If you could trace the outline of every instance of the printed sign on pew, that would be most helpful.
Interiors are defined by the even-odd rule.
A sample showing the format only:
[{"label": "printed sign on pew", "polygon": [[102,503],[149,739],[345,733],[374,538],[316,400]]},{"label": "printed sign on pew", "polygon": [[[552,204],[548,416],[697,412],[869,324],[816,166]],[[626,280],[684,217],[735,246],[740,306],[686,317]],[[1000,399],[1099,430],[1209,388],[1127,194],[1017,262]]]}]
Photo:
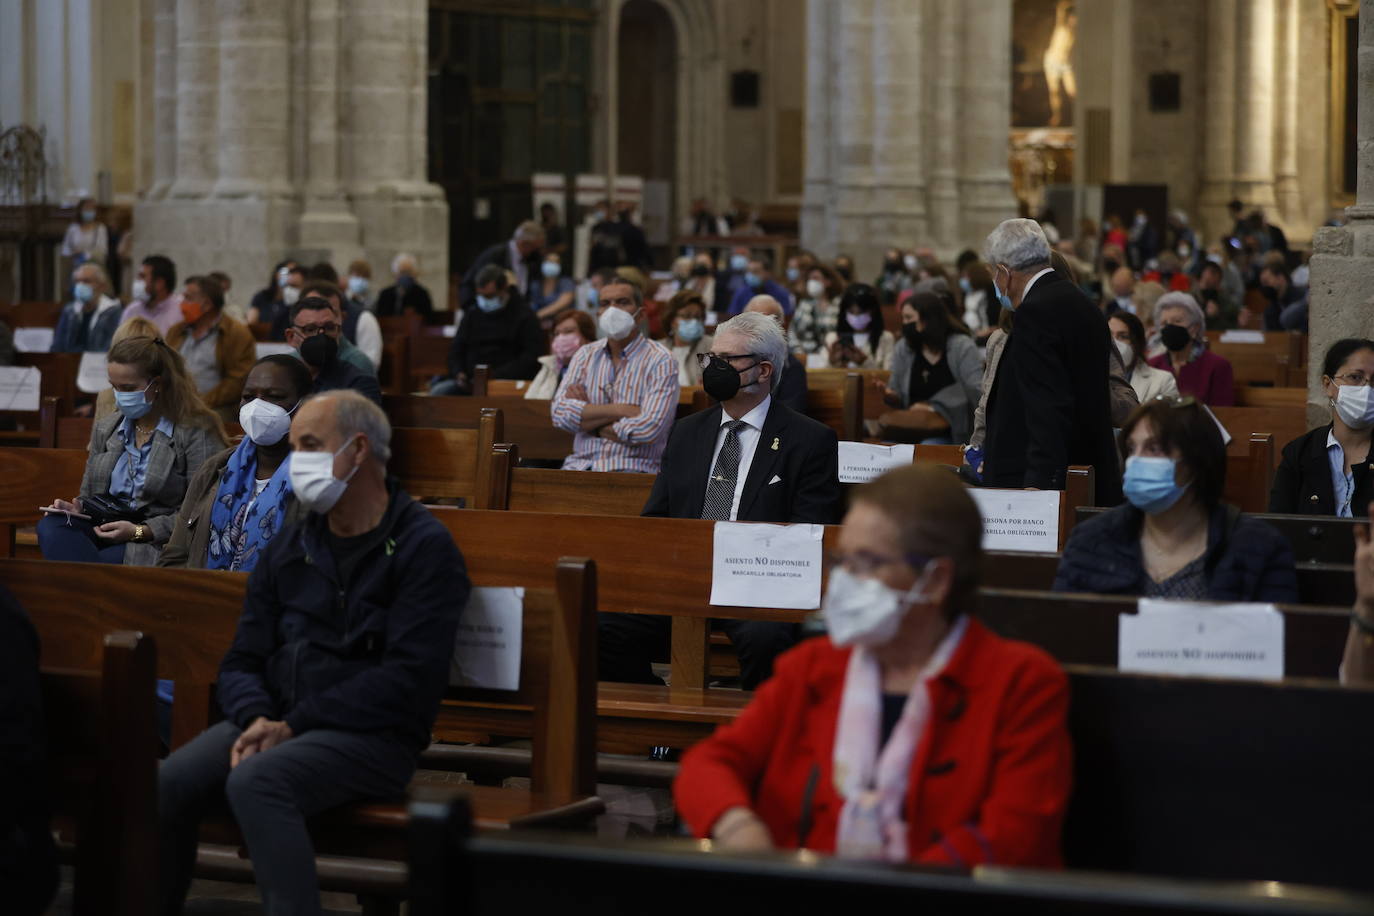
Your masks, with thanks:
[{"label": "printed sign on pew", "polygon": [[902,444],[887,446],[851,441],[840,441],[839,446],[839,479],[841,483],[863,483],[874,479],[895,468],[912,465],[914,458],[914,445]]},{"label": "printed sign on pew", "polygon": [[1061,500],[1064,494],[1057,490],[1032,491],[1024,490],[970,488],[968,491],[978,505],[983,519],[983,549],[989,550],[1039,552],[1054,552],[1058,550]]},{"label": "printed sign on pew", "polygon": [[719,521],[714,527],[711,605],[809,610],[819,609],[821,592],[823,526],[811,524],[778,525]]},{"label": "printed sign on pew", "polygon": [[519,688],[523,627],[524,588],[481,587],[472,589],[469,600],[461,616],[451,661],[450,685],[514,691]]},{"label": "printed sign on pew", "polygon": [[38,411],[40,405],[41,371],[35,367],[10,366],[0,368],[0,411]]},{"label": "printed sign on pew", "polygon": [[1284,674],[1284,616],[1275,605],[1252,603],[1216,604],[1150,599],[1142,599],[1135,614],[1120,614],[1118,669],[1128,672],[1280,680]]}]

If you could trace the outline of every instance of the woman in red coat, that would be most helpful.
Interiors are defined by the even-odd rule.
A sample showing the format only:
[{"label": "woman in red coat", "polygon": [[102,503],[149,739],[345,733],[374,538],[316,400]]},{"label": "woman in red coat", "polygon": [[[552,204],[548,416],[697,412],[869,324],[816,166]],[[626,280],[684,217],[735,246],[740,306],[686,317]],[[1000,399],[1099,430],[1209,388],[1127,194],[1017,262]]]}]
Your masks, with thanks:
[{"label": "woman in red coat", "polygon": [[732,849],[808,848],[841,856],[969,867],[979,863],[1052,867],[1061,865],[1060,832],[1071,785],[1071,748],[1066,723],[1069,687],[1060,667],[1040,649],[993,635],[965,612],[976,602],[982,525],[978,509],[954,476],[934,466],[913,464],[855,490],[822,609],[830,636],[807,641],[778,660],[774,674],[738,719],[686,754],[674,790],[678,811],[695,833]]}]

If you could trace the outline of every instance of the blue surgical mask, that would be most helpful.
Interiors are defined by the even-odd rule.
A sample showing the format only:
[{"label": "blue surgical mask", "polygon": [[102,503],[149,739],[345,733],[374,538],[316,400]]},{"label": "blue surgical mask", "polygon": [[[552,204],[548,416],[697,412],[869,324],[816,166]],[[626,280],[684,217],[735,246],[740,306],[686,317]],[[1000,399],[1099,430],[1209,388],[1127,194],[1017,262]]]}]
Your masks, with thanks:
[{"label": "blue surgical mask", "polygon": [[731,269],[735,271],[744,271],[748,265],[748,257],[741,254],[736,254],[731,256],[730,263]]},{"label": "blue surgical mask", "polygon": [[756,289],[760,287],[762,283],[762,279],[756,274],[752,272],[745,273],[746,284],[751,288]]},{"label": "blue surgical mask", "polygon": [[1130,456],[1126,462],[1123,484],[1124,495],[1133,506],[1149,514],[1159,514],[1174,506],[1188,486],[1175,483],[1176,463],[1174,459],[1162,457]]},{"label": "blue surgical mask", "polygon": [[1014,311],[1016,307],[1008,296],[997,282],[995,273],[993,283],[996,296],[1001,307],[1009,311]]},{"label": "blue surgical mask", "polygon": [[150,382],[144,389],[136,391],[113,391],[118,409],[126,418],[134,420],[140,419],[150,411],[153,404],[146,399],[146,392],[153,382]]},{"label": "blue surgical mask", "polygon": [[89,303],[94,297],[94,289],[91,284],[84,282],[78,282],[74,284],[73,291],[76,300],[83,303]]},{"label": "blue surgical mask", "polygon": [[369,288],[369,282],[367,278],[355,275],[351,275],[348,280],[348,289],[351,296],[356,297],[360,297],[366,294]]},{"label": "blue surgical mask", "polygon": [[598,307],[599,297],[598,291],[595,287],[587,286],[586,302],[588,307],[593,309]]},{"label": "blue surgical mask", "polygon": [[477,305],[480,310],[485,313],[490,313],[500,309],[503,304],[502,300],[498,297],[490,297],[479,295],[476,298]]},{"label": "blue surgical mask", "polygon": [[704,330],[703,322],[699,319],[681,319],[677,325],[677,336],[683,340],[689,342],[695,342],[703,336]]},{"label": "blue surgical mask", "polygon": [[792,283],[797,282],[800,276],[800,269],[790,267],[786,269],[786,276],[788,281]]},{"label": "blue surgical mask", "polygon": [[971,294],[972,290],[971,283],[967,277],[960,277],[959,282],[960,288],[965,295]]},{"label": "blue surgical mask", "polygon": [[544,261],[541,265],[541,271],[544,277],[549,278],[555,278],[561,275],[561,264],[550,261]]}]

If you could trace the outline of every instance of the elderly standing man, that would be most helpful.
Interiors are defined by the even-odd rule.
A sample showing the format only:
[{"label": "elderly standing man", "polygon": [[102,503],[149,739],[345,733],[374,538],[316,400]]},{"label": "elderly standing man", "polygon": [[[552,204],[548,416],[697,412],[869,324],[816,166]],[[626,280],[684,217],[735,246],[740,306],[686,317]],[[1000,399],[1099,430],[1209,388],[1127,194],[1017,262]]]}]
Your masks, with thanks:
[{"label": "elderly standing man", "polygon": [[[808,389],[805,365],[789,349],[786,365],[780,372],[780,377],[772,395],[774,399],[799,414],[805,413]],[[759,313],[773,318],[786,334],[788,326],[788,318],[781,304],[771,295],[758,295],[751,299],[745,309],[745,313]]]},{"label": "elderly standing man", "polygon": [[[757,312],[746,312],[718,326],[711,351],[700,355],[705,390],[719,405],[682,419],[674,428],[643,515],[757,522],[830,524],[839,521],[838,440],[835,431],[781,404],[774,396],[789,356],[784,332],[775,319]],[[652,660],[667,656],[671,620],[663,616],[604,614],[600,624],[600,675],[601,679],[659,684],[651,669]],[[739,654],[742,688],[754,689],[771,674],[774,659],[797,642],[797,628],[792,624],[721,619],[712,623],[727,633]]]},{"label": "elderly standing man", "polygon": [[392,271],[396,280],[395,284],[384,289],[379,294],[375,311],[378,316],[398,316],[404,314],[405,310],[410,309],[423,317],[432,314],[434,308],[429,291],[417,282],[418,266],[415,256],[407,253],[399,253],[392,261]]},{"label": "elderly standing man", "polygon": [[1156,304],[1155,313],[1159,337],[1166,351],[1148,360],[1150,366],[1170,372],[1175,378],[1181,395],[1191,395],[1209,406],[1220,407],[1233,406],[1235,402],[1232,365],[1225,358],[1207,349],[1205,335],[1205,316],[1197,301],[1187,292],[1170,292],[1161,297]]},{"label": "elderly standing man", "polygon": [[563,469],[657,473],[679,397],[678,368],[673,356],[662,344],[644,337],[637,326],[644,310],[640,287],[618,276],[606,282],[600,289],[598,327],[604,338],[585,345],[575,352],[551,405],[552,425],[574,434],[574,452],[563,462]]},{"label": "elderly standing man", "polygon": [[465,305],[476,297],[479,284],[478,277],[484,267],[495,264],[515,275],[515,287],[527,303],[532,301],[536,286],[540,281],[540,265],[543,259],[542,251],[546,241],[544,229],[540,223],[532,220],[526,220],[518,225],[510,239],[506,242],[495,244],[482,252],[463,276],[459,289],[459,303]]},{"label": "elderly standing man", "polygon": [[1097,469],[1097,505],[1112,506],[1120,501],[1120,479],[1114,447],[1107,371],[1113,346],[1104,315],[1074,284],[1051,269],[1049,244],[1038,224],[1029,219],[1010,219],[995,228],[985,243],[985,261],[992,266],[996,293],[1003,308],[1014,310],[1013,324],[988,397],[983,482],[985,486],[1034,489],[1064,489],[1068,465],[1091,465]]},{"label": "elderly standing man", "polygon": [[269,542],[250,577],[237,633],[218,675],[217,694],[226,718],[172,754],[159,771],[162,913],[180,913],[195,862],[197,824],[207,811],[226,799],[245,839],[267,913],[319,914],[320,906],[315,856],[305,819],[328,809],[362,799],[400,796],[414,771],[418,753],[426,746],[446,683],[458,620],[471,589],[462,556],[444,526],[386,477],[391,429],[382,410],[354,391],[333,391],[302,403],[290,427],[292,491],[310,515]]},{"label": "elderly standing man", "polygon": [[121,320],[122,308],[119,300],[108,295],[109,281],[105,270],[93,261],[87,261],[72,272],[74,299],[63,309],[50,346],[51,352],[104,352],[109,349],[113,335]]}]

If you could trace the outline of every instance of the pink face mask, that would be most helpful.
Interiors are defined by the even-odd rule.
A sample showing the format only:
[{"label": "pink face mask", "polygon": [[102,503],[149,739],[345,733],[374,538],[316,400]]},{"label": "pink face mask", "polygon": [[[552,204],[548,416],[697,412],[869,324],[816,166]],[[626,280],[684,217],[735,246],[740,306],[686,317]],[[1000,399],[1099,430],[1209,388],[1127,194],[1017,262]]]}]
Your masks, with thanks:
[{"label": "pink face mask", "polygon": [[566,364],[572,356],[582,345],[581,336],[575,332],[564,332],[555,335],[551,344],[551,351],[560,362]]}]

